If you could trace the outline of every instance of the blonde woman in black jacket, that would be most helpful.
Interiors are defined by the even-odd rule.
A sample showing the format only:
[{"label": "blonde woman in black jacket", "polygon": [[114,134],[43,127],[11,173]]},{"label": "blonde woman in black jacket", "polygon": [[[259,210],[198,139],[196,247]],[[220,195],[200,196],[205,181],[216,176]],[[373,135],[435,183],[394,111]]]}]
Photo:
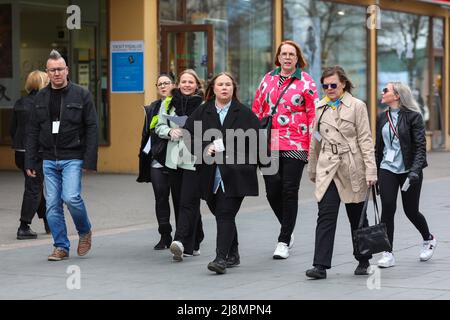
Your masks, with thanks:
[{"label": "blonde woman in black jacket", "polygon": [[[402,189],[401,195],[405,214],[421,234],[423,239],[423,244],[419,257],[420,261],[427,261],[432,257],[437,243],[435,237],[430,233],[426,219],[419,211],[419,203],[423,177],[422,169],[427,167],[425,129],[420,110],[408,86],[400,82],[389,82],[383,90],[381,102],[388,105],[387,109],[379,114],[377,121],[376,157],[379,176],[378,180],[382,204],[382,214],[381,221],[386,223],[389,240],[393,246],[394,226],[398,189]],[[384,252],[382,257],[378,262],[378,266],[386,268],[396,265],[392,252]]]}]

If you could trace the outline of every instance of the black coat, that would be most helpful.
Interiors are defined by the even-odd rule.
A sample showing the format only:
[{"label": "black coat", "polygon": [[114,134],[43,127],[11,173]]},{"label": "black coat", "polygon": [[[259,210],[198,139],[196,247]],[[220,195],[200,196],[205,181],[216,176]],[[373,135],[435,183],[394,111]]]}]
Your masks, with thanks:
[{"label": "black coat", "polygon": [[83,160],[83,169],[96,170],[97,166],[98,148],[98,134],[97,115],[91,94],[87,90],[80,86],[70,82],[62,92],[61,99],[61,115],[59,132],[56,136],[52,134],[52,120],[50,114],[50,107],[51,85],[39,91],[35,98],[35,108],[32,109],[31,118],[27,137],[25,169],[36,169],[37,165],[36,160],[37,152],[42,151],[44,160],[69,160],[78,159]]},{"label": "black coat", "polygon": [[[142,132],[141,144],[139,152],[139,174],[136,182],[151,182],[151,167],[153,160],[159,160],[155,158],[155,151],[156,147],[160,144],[164,144],[164,142],[167,147],[167,143],[156,134],[154,128],[150,130],[150,125],[154,117],[158,115],[162,102],[160,99],[153,102],[148,106],[144,106],[145,113],[145,117],[144,124]],[[147,154],[143,152],[149,138],[151,138],[151,151]],[[164,160],[162,164],[164,166]],[[165,153],[165,149],[163,152]]]},{"label": "black coat", "polygon": [[23,97],[16,101],[14,105],[10,128],[10,133],[12,140],[12,148],[16,150],[26,150],[26,132],[28,128],[32,108],[34,108],[34,102],[37,91],[31,91],[28,96]]},{"label": "black coat", "polygon": [[[426,155],[426,141],[424,124],[420,113],[405,109],[401,109],[399,112],[398,123],[398,131],[402,155],[406,170],[409,170],[418,174],[427,166]],[[376,153],[377,167],[379,170],[383,157],[383,153],[385,145],[382,135],[382,129],[388,121],[388,119],[385,111],[379,114],[377,118],[376,135]]]},{"label": "black coat", "polygon": [[[216,110],[214,99],[197,108],[187,120],[185,127],[193,137],[191,146],[191,152],[197,156],[196,170],[200,176],[202,198],[208,201],[213,194],[213,187],[216,167],[219,167],[225,190],[225,196],[231,197],[258,196],[257,163],[257,153],[258,141],[251,141],[245,138],[245,148],[232,148],[231,145],[232,132],[226,132],[227,129],[237,130],[242,129],[242,133],[234,132],[234,135],[244,137],[244,132],[252,128],[257,135],[259,127],[259,120],[250,109],[234,100],[232,102],[222,126]],[[198,141],[202,141],[202,151],[215,140],[222,137],[225,147],[225,151],[223,155],[223,164],[207,164],[201,154],[197,154],[194,144],[194,140]],[[217,134],[208,139],[203,139],[205,131],[210,129],[218,129]],[[202,127],[202,132],[194,132],[194,121],[201,121]],[[234,145],[238,147],[236,136]],[[242,164],[236,161],[239,158]]]}]

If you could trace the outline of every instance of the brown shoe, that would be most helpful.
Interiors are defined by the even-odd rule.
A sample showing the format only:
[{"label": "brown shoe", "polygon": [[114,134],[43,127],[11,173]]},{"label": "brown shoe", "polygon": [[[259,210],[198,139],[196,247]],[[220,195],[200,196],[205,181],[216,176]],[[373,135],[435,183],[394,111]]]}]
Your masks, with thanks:
[{"label": "brown shoe", "polygon": [[60,248],[55,248],[50,256],[48,256],[48,261],[59,261],[64,260],[69,258],[69,253],[64,250]]},{"label": "brown shoe", "polygon": [[89,231],[90,232],[84,235],[80,235],[79,240],[79,242],[77,252],[79,256],[83,256],[87,254],[91,248],[91,241],[92,233],[93,232]]}]

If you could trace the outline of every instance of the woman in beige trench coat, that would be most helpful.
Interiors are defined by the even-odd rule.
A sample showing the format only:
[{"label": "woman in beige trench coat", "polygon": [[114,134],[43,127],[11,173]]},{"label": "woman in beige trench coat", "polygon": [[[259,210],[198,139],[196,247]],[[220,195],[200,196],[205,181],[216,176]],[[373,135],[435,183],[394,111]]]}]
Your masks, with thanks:
[{"label": "woman in beige trench coat", "polygon": [[[371,134],[367,109],[365,103],[351,95],[352,83],[340,66],[326,68],[321,77],[322,86],[326,95],[319,103],[316,109],[316,119],[314,137],[311,142],[308,170],[311,181],[316,182],[315,195],[318,201],[318,217],[317,222],[313,268],[306,271],[306,275],[311,278],[320,279],[326,278],[326,269],[331,268],[331,264],[338,213],[341,200],[345,204],[348,217],[350,221],[352,231],[357,229],[368,186],[376,184],[377,176],[373,142]],[[366,275],[371,256],[354,255],[359,262],[354,275]]]}]

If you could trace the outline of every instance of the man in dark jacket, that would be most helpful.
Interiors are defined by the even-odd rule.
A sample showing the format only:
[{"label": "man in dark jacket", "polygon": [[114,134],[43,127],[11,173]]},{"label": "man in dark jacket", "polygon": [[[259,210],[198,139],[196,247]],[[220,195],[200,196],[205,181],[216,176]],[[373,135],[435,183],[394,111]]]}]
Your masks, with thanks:
[{"label": "man in dark jacket", "polygon": [[38,151],[42,151],[47,207],[47,218],[54,241],[54,251],[48,258],[49,261],[59,261],[69,257],[70,242],[67,236],[67,231],[64,218],[63,203],[67,205],[80,237],[77,251],[78,255],[83,256],[87,254],[91,247],[91,226],[84,203],[81,197],[81,182],[82,172],[95,171],[97,166],[98,135],[97,130],[97,116],[92,97],[88,91],[81,87],[68,81],[68,68],[64,59],[57,51],[53,50],[50,54],[47,64],[47,72],[50,79],[50,85],[39,92],[36,96],[27,139],[25,167],[29,176],[35,176],[37,167],[36,161]]}]

